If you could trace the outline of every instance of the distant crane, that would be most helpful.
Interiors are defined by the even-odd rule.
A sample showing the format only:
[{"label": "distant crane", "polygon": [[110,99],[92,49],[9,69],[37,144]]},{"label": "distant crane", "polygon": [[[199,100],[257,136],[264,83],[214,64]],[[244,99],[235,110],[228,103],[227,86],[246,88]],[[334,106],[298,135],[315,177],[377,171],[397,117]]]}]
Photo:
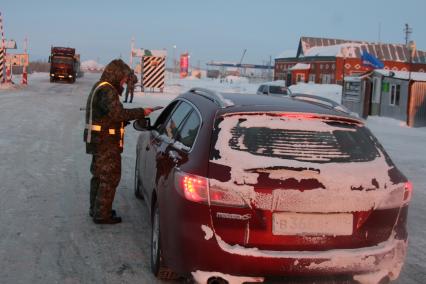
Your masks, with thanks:
[{"label": "distant crane", "polygon": [[247,50],[248,49],[244,49],[242,56],[239,62],[240,69],[239,67],[240,71],[239,69],[240,72],[239,72],[241,76],[242,72],[241,73],[242,69],[241,65]]}]

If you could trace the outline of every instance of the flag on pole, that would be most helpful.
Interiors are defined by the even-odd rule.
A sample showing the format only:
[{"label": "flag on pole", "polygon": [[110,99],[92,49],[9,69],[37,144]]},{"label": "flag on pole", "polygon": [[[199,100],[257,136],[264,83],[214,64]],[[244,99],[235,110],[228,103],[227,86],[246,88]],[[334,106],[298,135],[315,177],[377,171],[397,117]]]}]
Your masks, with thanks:
[{"label": "flag on pole", "polygon": [[368,51],[363,50],[361,55],[362,65],[365,66],[370,67],[374,69],[380,69],[384,68],[384,63],[374,56],[367,52]]}]

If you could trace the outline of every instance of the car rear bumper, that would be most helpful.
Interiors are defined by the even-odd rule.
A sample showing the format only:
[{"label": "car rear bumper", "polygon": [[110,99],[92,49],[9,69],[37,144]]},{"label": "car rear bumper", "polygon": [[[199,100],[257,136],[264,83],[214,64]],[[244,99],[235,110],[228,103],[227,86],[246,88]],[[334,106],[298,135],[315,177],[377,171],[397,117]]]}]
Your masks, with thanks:
[{"label": "car rear bumper", "polygon": [[[245,248],[241,246],[227,244],[209,227],[204,225],[201,229],[203,237],[200,241],[193,238],[187,242],[185,247],[189,249],[188,253],[182,253],[179,261],[181,265],[179,270],[187,274],[199,271],[215,271],[235,276],[268,277],[305,275],[303,276],[351,275],[376,273],[383,277],[387,276],[391,279],[396,279],[399,275],[406,255],[407,241],[396,239],[392,237],[386,241],[375,246],[355,249],[343,249],[324,251],[274,251],[260,250],[256,248]],[[200,256],[194,258],[194,252]]]}]

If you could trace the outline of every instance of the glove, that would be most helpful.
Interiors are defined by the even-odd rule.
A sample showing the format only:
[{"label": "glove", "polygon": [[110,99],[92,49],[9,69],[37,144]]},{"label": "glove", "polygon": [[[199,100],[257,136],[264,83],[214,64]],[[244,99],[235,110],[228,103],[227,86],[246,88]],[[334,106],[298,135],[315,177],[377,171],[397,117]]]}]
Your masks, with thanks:
[{"label": "glove", "polygon": [[152,112],[154,111],[153,108],[144,108],[144,115],[147,116]]}]

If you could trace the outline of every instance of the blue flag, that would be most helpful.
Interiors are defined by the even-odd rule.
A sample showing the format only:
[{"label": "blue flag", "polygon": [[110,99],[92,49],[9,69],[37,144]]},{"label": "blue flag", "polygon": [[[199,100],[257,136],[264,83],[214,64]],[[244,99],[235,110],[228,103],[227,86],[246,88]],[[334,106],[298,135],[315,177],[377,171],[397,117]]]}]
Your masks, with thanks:
[{"label": "blue flag", "polygon": [[363,49],[361,57],[362,63],[363,66],[367,66],[372,68],[375,69],[380,69],[384,68],[384,63],[382,62],[377,58],[364,50]]}]

